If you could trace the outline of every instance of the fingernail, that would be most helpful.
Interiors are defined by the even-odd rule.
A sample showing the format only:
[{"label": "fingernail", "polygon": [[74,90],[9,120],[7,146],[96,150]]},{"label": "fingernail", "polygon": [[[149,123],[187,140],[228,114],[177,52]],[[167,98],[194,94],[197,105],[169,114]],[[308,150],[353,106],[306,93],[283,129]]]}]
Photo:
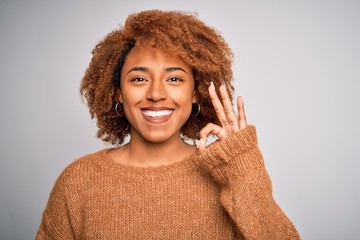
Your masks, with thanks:
[{"label": "fingernail", "polygon": [[225,82],[223,81],[221,81],[221,85],[224,86],[225,86]]},{"label": "fingernail", "polygon": [[205,141],[201,138],[200,137],[200,141],[203,146],[205,146]]},{"label": "fingernail", "polygon": [[196,140],[195,141],[196,148],[199,148],[199,142],[200,141]]},{"label": "fingernail", "polygon": [[215,89],[215,87],[212,81],[211,82],[210,84],[213,89]]}]

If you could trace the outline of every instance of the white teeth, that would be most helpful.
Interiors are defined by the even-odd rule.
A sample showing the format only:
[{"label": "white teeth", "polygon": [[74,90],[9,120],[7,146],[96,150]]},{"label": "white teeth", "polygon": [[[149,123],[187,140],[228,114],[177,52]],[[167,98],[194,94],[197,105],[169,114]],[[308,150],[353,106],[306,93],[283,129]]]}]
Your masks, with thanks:
[{"label": "white teeth", "polygon": [[168,110],[154,111],[146,110],[142,112],[144,113],[144,114],[151,117],[160,117],[164,116],[169,115],[172,113],[172,110]]}]

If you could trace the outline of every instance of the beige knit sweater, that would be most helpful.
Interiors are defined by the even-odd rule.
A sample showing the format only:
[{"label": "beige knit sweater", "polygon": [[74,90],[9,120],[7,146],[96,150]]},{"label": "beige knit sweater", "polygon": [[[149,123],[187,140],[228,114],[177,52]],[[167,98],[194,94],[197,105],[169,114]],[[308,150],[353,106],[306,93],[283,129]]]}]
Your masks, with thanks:
[{"label": "beige knit sweater", "polygon": [[66,168],[58,179],[51,193],[36,239],[202,239],[300,239],[297,231],[275,202],[272,196],[271,182],[264,167],[262,156],[257,146],[256,132],[253,126],[248,127],[224,141],[218,141],[210,145],[207,151],[200,155],[191,157],[178,163],[152,168],[140,168],[121,165],[111,160],[105,150],[84,157],[76,161]]}]

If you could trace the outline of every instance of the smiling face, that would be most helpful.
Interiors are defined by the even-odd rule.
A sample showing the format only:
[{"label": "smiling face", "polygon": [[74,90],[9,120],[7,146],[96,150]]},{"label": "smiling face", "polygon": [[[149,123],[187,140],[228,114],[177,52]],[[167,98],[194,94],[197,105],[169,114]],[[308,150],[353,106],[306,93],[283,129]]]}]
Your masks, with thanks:
[{"label": "smiling face", "polygon": [[130,132],[132,140],[139,139],[153,143],[160,143],[171,140],[180,140],[180,130],[189,117],[191,112],[192,104],[196,102],[196,98],[194,94],[194,79],[192,69],[178,58],[165,55],[160,49],[134,47],[128,55],[121,70],[121,79],[119,97],[119,101],[123,104],[125,114],[131,126]]}]

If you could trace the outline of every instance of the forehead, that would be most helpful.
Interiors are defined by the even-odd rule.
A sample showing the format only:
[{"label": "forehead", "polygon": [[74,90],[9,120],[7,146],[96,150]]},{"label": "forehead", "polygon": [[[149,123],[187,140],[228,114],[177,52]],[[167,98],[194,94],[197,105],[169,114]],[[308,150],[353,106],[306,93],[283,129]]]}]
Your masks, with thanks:
[{"label": "forehead", "polygon": [[162,67],[174,67],[178,66],[179,67],[186,68],[187,70],[191,70],[191,67],[187,64],[176,54],[172,54],[171,51],[167,51],[159,48],[147,47],[138,47],[136,46],[132,48],[125,61],[122,70],[134,67],[135,66],[142,66],[151,68]]}]

